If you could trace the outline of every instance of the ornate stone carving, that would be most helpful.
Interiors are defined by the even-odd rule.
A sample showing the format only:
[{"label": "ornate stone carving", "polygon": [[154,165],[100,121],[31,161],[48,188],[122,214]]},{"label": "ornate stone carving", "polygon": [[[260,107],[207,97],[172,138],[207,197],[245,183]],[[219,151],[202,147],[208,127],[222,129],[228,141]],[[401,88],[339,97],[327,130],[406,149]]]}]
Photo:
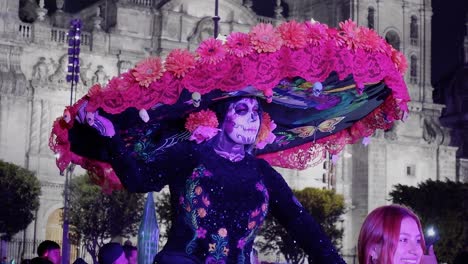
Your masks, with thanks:
[{"label": "ornate stone carving", "polygon": [[122,60],[120,61],[119,61],[117,66],[118,66],[119,75],[120,74],[124,73],[126,72],[132,68],[133,66],[133,65],[130,61],[126,60]]},{"label": "ornate stone carving", "polygon": [[44,8],[45,4],[44,5],[44,0],[40,0],[39,2],[39,6],[36,10],[37,18],[38,21],[44,21],[47,14],[48,10]]},{"label": "ornate stone carving", "polygon": [[103,20],[103,18],[101,16],[101,8],[99,5],[96,9],[96,14],[94,18],[93,16],[93,30],[100,31],[102,30],[101,24]]},{"label": "ornate stone carving", "polygon": [[275,18],[279,19],[283,19],[284,18],[282,14],[283,10],[283,7],[281,6],[281,2],[280,0],[276,0],[276,6],[274,10],[275,14]]},{"label": "ornate stone carving", "polygon": [[36,10],[38,7],[37,1],[33,0],[21,0],[20,2],[19,17],[21,21],[29,23],[33,22],[37,19],[37,15]]},{"label": "ornate stone carving", "polygon": [[58,84],[62,85],[66,82],[66,78],[68,62],[67,59],[68,59],[67,54],[65,54],[60,57],[59,62],[60,63],[56,63],[51,58],[51,63],[53,64],[55,69],[54,73],[50,76],[49,77],[49,81],[53,83],[54,84]]},{"label": "ornate stone carving", "polygon": [[2,94],[12,94],[12,91],[13,93],[15,83],[14,78],[15,78],[14,74],[10,71],[6,65],[0,65],[0,79],[2,80],[1,84],[0,91]]},{"label": "ornate stone carving", "polygon": [[51,154],[51,153],[48,147],[48,142],[50,131],[50,123],[51,125],[50,117],[50,113],[48,101],[43,100],[42,103],[41,115],[40,124],[40,134],[39,151],[40,153],[44,153]]},{"label": "ornate stone carving", "polygon": [[15,84],[14,87],[13,94],[17,96],[21,96],[26,95],[30,89],[25,76],[21,69],[20,62],[20,58],[22,54],[22,48],[18,47],[12,47],[10,51],[10,68],[14,75]]},{"label": "ornate stone carving", "polygon": [[64,0],[56,0],[56,6],[58,11],[62,11],[62,9],[64,5]]},{"label": "ornate stone carving", "polygon": [[15,88],[13,92],[14,95],[19,96],[24,96],[28,95],[29,90],[29,84],[26,79],[25,75],[21,72],[19,73],[15,72],[15,80],[16,80],[15,84]]},{"label": "ornate stone carving", "polygon": [[47,59],[44,57],[40,57],[37,62],[33,67],[33,71],[31,83],[32,83],[33,87],[43,87],[48,84],[49,80],[49,75],[51,64],[51,62],[47,62]]},{"label": "ornate stone carving", "polygon": [[10,69],[8,60],[8,56],[10,52],[10,46],[6,45],[0,45],[0,93],[5,94],[11,94],[14,88],[14,76]]},{"label": "ornate stone carving", "polygon": [[32,109],[31,126],[30,143],[29,150],[30,154],[37,154],[39,151],[39,139],[40,123],[39,125],[41,110],[41,102],[37,100],[33,100],[32,105]]},{"label": "ornate stone carving", "polygon": [[441,126],[438,121],[437,122],[434,118],[427,116],[426,116],[422,118],[423,136],[423,138],[427,143],[440,145],[441,144],[447,140],[444,140],[445,134]]},{"label": "ornate stone carving", "polygon": [[398,140],[397,129],[398,124],[396,123],[395,122],[391,129],[385,131],[384,134],[384,138],[388,140],[394,141]]},{"label": "ornate stone carving", "polygon": [[92,76],[93,74],[91,68],[92,63],[90,62],[86,64],[85,60],[80,58],[80,77],[81,81],[84,86],[90,86],[91,84]]},{"label": "ornate stone carving", "polygon": [[104,68],[102,65],[98,65],[97,68],[97,69],[94,73],[94,74],[92,78],[92,83],[94,84],[98,83],[102,86],[103,86],[108,82],[110,77],[108,76],[104,70]]},{"label": "ornate stone carving", "polygon": [[207,17],[203,18],[196,24],[192,34],[190,34],[187,40],[188,40],[189,44],[189,49],[191,48],[195,48],[199,43],[208,38],[213,36],[214,34],[214,29],[213,22],[211,17]]}]

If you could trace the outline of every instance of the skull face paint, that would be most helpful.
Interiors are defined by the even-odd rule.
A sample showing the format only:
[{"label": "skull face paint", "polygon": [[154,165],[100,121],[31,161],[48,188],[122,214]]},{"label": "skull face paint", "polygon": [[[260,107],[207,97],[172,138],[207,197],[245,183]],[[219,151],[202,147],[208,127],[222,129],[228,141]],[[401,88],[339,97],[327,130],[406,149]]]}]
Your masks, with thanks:
[{"label": "skull face paint", "polygon": [[260,125],[259,110],[259,106],[257,100],[252,98],[243,98],[229,106],[223,126],[224,132],[234,143],[241,144],[245,145],[254,143],[259,130]]}]

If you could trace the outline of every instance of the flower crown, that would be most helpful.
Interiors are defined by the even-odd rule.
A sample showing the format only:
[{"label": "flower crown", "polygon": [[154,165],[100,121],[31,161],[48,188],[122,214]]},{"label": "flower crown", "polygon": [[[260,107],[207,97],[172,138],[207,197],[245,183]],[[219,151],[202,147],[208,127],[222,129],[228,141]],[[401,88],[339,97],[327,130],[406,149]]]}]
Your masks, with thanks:
[{"label": "flower crown", "polygon": [[[188,116],[185,124],[185,128],[192,133],[189,139],[198,143],[198,144],[206,140],[213,138],[220,130],[218,127],[219,123],[215,113],[208,109],[192,113]],[[262,120],[258,134],[255,144],[255,148],[262,149],[268,144],[273,143],[276,137],[272,132],[276,127],[276,124],[272,120],[268,113],[264,112],[262,114]]]},{"label": "flower crown", "polygon": [[[141,61],[132,69],[111,80],[104,89],[98,83],[90,89],[87,111],[93,112],[100,107],[110,114],[120,113],[129,106],[147,110],[158,103],[167,104],[175,103],[183,89],[204,94],[217,89],[228,92],[236,91],[250,85],[263,92],[267,101],[271,102],[273,87],[281,80],[280,76],[301,76],[312,82],[325,80],[331,71],[336,71],[341,79],[353,73],[358,88],[362,89],[365,82],[372,78],[383,79],[395,90],[405,90],[404,84],[394,77],[384,78],[398,71],[400,76],[406,71],[407,63],[404,55],[391,46],[372,29],[361,27],[351,20],[339,23],[339,28],[335,29],[314,21],[300,23],[295,21],[286,22],[275,28],[270,24],[261,23],[253,27],[249,33],[233,32],[223,40],[211,38],[203,41],[194,53],[184,49],[175,49],[170,52],[164,62],[158,57],[151,57]],[[378,77],[372,72],[368,72],[369,65],[358,65],[359,61],[353,57],[361,57],[363,62],[369,56],[375,57],[386,73],[380,73]],[[394,65],[389,67],[388,60]],[[407,108],[402,104],[403,111]],[[400,93],[400,97],[406,96]],[[409,101],[409,97],[403,100]]]},{"label": "flower crown", "polygon": [[245,57],[253,52],[262,53],[273,53],[278,51],[284,46],[293,49],[300,49],[310,45],[317,46],[331,40],[339,47],[345,47],[350,50],[356,51],[360,49],[385,53],[391,56],[395,65],[402,74],[406,71],[407,63],[403,54],[394,49],[383,40],[374,30],[364,27],[358,27],[355,22],[349,20],[339,23],[339,29],[328,28],[327,25],[312,21],[301,23],[294,21],[286,22],[275,28],[270,24],[259,23],[248,33],[235,32],[227,36],[225,41],[219,39],[209,38],[201,43],[194,55],[187,50],[174,49],[167,57],[164,66],[159,58],[148,58],[137,64],[132,73],[141,86],[148,87],[151,83],[160,79],[166,70],[170,72],[177,78],[184,77],[186,73],[195,67],[196,63],[214,65],[224,60],[228,54],[238,57]]}]

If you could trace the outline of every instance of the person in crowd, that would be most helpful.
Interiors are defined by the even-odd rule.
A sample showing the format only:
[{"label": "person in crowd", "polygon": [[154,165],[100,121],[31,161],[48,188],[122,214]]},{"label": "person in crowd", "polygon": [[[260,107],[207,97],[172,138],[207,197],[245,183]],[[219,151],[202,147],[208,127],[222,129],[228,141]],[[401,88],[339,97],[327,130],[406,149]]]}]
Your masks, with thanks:
[{"label": "person in crowd", "polygon": [[38,247],[37,250],[38,257],[34,258],[31,263],[47,263],[47,261],[52,262],[50,263],[57,264],[61,264],[61,249],[59,244],[53,241],[49,240],[44,240],[46,241],[41,242]]},{"label": "person in crowd", "polygon": [[125,256],[123,248],[121,244],[113,242],[103,245],[100,249],[98,255],[98,263],[101,264],[128,264],[128,262]]},{"label": "person in crowd", "polygon": [[437,260],[434,253],[432,245],[428,251],[428,255],[423,255],[426,247],[421,224],[419,218],[414,212],[407,208],[399,205],[388,205],[374,209],[365,219],[360,231],[358,242],[358,254],[359,264],[401,264],[405,263],[426,264],[437,264]]},{"label": "person in crowd", "polygon": [[137,247],[133,246],[130,242],[130,244],[125,244],[124,243],[123,248],[125,255],[125,256],[128,262],[128,264],[137,264],[138,260],[138,256]]}]

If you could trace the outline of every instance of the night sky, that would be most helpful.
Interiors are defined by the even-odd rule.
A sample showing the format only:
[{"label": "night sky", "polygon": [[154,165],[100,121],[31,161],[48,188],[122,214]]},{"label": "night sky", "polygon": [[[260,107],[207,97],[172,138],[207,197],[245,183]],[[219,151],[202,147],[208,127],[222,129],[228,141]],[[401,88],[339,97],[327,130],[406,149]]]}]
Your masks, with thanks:
[{"label": "night sky", "polygon": [[468,15],[468,0],[452,0],[448,1],[444,0],[432,0],[433,9],[432,32],[432,84],[436,86],[439,82],[448,78],[458,69],[464,65],[463,51],[463,46],[465,30],[465,16]]}]

